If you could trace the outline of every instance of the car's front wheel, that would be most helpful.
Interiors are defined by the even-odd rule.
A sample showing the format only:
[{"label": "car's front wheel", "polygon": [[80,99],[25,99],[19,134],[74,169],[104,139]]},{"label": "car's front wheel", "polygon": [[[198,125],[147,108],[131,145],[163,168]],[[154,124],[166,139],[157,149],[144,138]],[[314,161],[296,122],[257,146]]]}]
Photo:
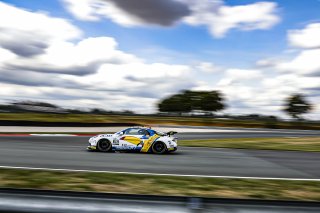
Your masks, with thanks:
[{"label": "car's front wheel", "polygon": [[112,147],[112,145],[110,141],[106,139],[102,139],[100,140],[99,141],[97,147],[99,151],[103,152],[107,152],[111,151]]},{"label": "car's front wheel", "polygon": [[167,149],[165,144],[163,142],[159,141],[155,143],[152,145],[152,152],[156,154],[161,154],[165,153]]}]

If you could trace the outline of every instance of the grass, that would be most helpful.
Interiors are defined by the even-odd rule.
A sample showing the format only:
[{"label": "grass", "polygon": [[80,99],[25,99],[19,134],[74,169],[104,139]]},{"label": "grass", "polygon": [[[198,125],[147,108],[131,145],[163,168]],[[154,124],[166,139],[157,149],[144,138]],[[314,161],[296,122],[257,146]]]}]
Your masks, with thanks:
[{"label": "grass", "polygon": [[220,139],[208,139],[186,140],[181,140],[178,142],[179,146],[198,147],[224,148],[246,149],[267,150],[276,150],[297,151],[301,151],[320,152],[320,137],[309,137],[293,138],[289,138],[283,137],[285,138],[242,138]]},{"label": "grass", "polygon": [[182,196],[220,197],[225,198],[243,198],[264,199],[291,200],[320,201],[320,181],[299,181],[240,179],[212,178],[182,177],[163,176],[141,175],[106,173],[94,173],[82,172],[84,173],[69,172],[20,170],[12,169],[0,169],[0,187],[29,188],[55,190],[63,190],[84,191],[135,194],[169,195]]},{"label": "grass", "polygon": [[42,113],[0,113],[0,120],[29,121],[61,122],[93,123],[135,123],[143,125],[153,125],[157,124],[168,125],[182,125],[205,126],[234,127],[261,128],[266,128],[299,129],[316,129],[320,130],[320,123],[292,122],[261,121],[247,120],[225,119],[218,119],[207,117],[188,117],[166,116],[157,116],[153,115],[149,116],[143,115],[109,115],[87,114],[64,114]]}]

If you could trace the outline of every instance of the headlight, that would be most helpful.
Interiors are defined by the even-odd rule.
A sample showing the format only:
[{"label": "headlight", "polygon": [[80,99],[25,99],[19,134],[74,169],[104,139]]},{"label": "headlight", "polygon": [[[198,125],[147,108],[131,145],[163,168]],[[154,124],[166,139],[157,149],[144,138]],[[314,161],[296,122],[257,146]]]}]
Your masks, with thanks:
[{"label": "headlight", "polygon": [[94,142],[96,137],[92,137],[89,139],[89,143],[93,143]]}]

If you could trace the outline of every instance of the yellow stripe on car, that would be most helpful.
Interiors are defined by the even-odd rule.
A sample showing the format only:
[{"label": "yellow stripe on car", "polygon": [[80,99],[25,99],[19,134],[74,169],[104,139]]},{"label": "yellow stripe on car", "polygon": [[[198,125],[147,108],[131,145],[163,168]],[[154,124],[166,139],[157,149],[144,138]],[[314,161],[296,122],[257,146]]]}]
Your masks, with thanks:
[{"label": "yellow stripe on car", "polygon": [[130,143],[136,145],[140,144],[141,140],[142,139],[132,136],[124,136],[126,137],[122,140],[126,140],[125,141]]},{"label": "yellow stripe on car", "polygon": [[159,135],[156,134],[154,135],[148,139],[144,141],[144,144],[141,150],[141,152],[148,152],[148,151],[152,145],[155,140],[159,138]]}]

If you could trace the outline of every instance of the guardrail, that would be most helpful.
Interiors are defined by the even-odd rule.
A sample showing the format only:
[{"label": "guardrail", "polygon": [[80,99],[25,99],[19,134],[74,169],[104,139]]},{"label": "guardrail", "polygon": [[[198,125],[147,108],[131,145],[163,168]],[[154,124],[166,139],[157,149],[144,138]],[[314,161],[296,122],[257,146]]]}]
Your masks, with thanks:
[{"label": "guardrail", "polygon": [[239,212],[284,213],[299,213],[303,212],[310,213],[316,213],[320,212],[320,203],[316,202],[263,200],[243,199],[204,198],[196,197],[168,196],[142,195],[117,194],[109,193],[82,192],[66,191],[35,190],[31,189],[18,189],[0,188],[0,212],[51,212],[49,213],[58,212],[124,212],[128,213],[133,212],[148,212],[152,213],[175,212],[204,212],[225,213],[230,212],[235,213]]}]

